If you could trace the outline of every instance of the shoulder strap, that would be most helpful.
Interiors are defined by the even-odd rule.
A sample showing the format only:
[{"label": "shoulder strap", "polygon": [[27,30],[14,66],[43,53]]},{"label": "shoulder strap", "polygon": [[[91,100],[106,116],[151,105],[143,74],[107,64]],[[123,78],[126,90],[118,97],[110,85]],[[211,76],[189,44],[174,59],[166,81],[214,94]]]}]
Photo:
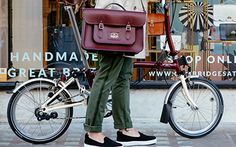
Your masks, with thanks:
[{"label": "shoulder strap", "polygon": [[[146,14],[146,8],[145,10],[144,4],[142,0],[139,0],[143,9],[143,10]],[[130,0],[125,0],[124,4],[123,4],[125,7],[126,2]],[[134,1],[135,0],[133,0],[133,1]]]},{"label": "shoulder strap", "polygon": [[146,10],[143,3],[143,0],[140,0],[141,2],[142,7],[144,12],[146,13]]},{"label": "shoulder strap", "polygon": [[123,9],[125,11],[127,10],[121,5],[117,3],[111,3],[104,7],[104,9],[105,9],[111,5],[116,5]]}]

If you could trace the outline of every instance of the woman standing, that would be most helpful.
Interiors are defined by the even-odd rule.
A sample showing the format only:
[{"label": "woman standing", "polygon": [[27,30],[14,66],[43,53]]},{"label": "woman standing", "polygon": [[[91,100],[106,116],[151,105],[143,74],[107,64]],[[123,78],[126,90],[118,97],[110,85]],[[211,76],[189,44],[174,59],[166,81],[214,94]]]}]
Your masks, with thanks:
[{"label": "woman standing", "polygon": [[[121,55],[109,54],[99,54],[99,69],[94,80],[88,105],[86,115],[86,120],[84,126],[86,132],[84,146],[87,147],[95,146],[110,147],[120,146],[145,145],[156,144],[156,136],[148,136],[141,133],[134,129],[130,115],[130,85],[129,81],[131,77],[132,73],[132,58]],[[102,132],[102,125],[106,104],[110,91],[112,91],[112,108],[114,123],[114,128],[118,129],[117,134],[117,141],[114,141],[105,136]],[[132,10],[135,11],[139,10],[143,11],[141,0],[96,0],[96,8],[103,8],[111,3],[117,3],[123,6],[128,10]],[[117,9],[115,5],[112,5],[112,9]]]}]

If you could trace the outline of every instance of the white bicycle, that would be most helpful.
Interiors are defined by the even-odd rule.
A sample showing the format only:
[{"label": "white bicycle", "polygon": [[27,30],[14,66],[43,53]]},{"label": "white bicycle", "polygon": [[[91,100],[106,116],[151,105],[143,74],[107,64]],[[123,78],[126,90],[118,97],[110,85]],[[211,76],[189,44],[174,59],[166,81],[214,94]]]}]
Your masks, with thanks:
[{"label": "white bicycle", "polygon": [[[78,77],[81,73],[86,75],[89,84],[91,87],[94,74],[90,69],[86,60],[81,56],[84,63],[85,67],[81,72],[73,71],[67,81],[57,80],[52,80],[44,78],[36,78],[25,82],[15,89],[9,102],[7,114],[9,123],[11,128],[16,135],[25,141],[36,144],[47,143],[53,141],[63,135],[68,128],[73,118],[73,107],[78,106],[86,105],[89,98],[90,91],[80,84]],[[138,62],[134,63],[134,67],[146,67],[158,69],[175,69],[179,79],[176,83],[172,85],[165,97],[164,105],[162,113],[161,122],[169,123],[175,132],[185,137],[192,138],[197,138],[205,136],[214,130],[219,123],[222,117],[224,108],[222,95],[216,86],[208,80],[197,77],[191,77],[185,72],[181,70],[180,66],[187,66],[186,57],[177,58],[176,56],[178,53],[175,49],[171,37],[170,28],[170,21],[168,13],[169,5],[165,4],[165,19],[166,37],[170,48],[170,52],[162,52],[159,61],[151,62]],[[83,55],[83,50],[80,49],[80,35],[73,11],[71,6],[64,6],[70,17],[80,55]],[[72,95],[67,88],[75,82],[78,88],[78,94]],[[112,101],[110,98],[107,103],[106,114],[105,118],[112,114]],[[165,62],[166,58],[173,59],[167,63]]]}]

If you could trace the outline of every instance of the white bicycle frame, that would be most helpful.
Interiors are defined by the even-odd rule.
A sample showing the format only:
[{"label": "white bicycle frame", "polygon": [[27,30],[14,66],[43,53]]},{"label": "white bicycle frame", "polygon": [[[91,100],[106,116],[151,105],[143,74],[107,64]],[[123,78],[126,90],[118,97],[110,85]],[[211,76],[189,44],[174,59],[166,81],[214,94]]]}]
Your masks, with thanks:
[{"label": "white bicycle frame", "polygon": [[[58,83],[58,85],[61,89],[56,92],[52,97],[48,97],[48,99],[43,103],[41,107],[41,111],[46,112],[52,111],[54,110],[72,107],[79,106],[86,104],[87,100],[87,98],[90,94],[91,93],[87,90],[82,86],[81,86],[78,78],[71,77],[71,78],[66,81],[65,83],[61,82],[56,83],[58,82],[49,79],[41,78],[32,79],[22,84],[13,91],[14,93],[18,91],[21,87],[23,87],[29,83],[39,81],[43,81],[51,83],[53,83],[56,87]],[[70,97],[72,96],[68,90],[66,88],[74,82],[76,82],[79,92],[80,90],[80,95],[84,95],[84,99],[80,101],[67,104],[68,103],[60,103],[48,106],[48,104],[54,100],[55,100],[58,95],[63,91],[65,91],[69,96]],[[81,43],[80,45],[81,39],[80,33],[79,31],[75,17],[72,7],[73,6],[65,6],[65,10],[68,12],[69,16],[72,26],[77,46],[83,63],[85,67],[85,69],[89,69],[89,65],[86,59],[85,60],[84,52],[81,48]],[[198,107],[191,97],[188,90],[186,82],[186,79],[190,79],[194,77],[185,77],[184,75],[180,75],[179,78],[180,80],[174,83],[168,91],[165,98],[164,103],[165,104],[167,104],[169,99],[168,99],[171,92],[177,85],[181,82],[181,83],[183,87],[183,92],[185,96],[186,101],[190,104],[191,108],[196,109],[194,110],[198,109]]]},{"label": "white bicycle frame", "polygon": [[[51,83],[56,86],[61,88],[51,97],[48,97],[46,101],[42,104],[40,109],[41,111],[46,113],[50,111],[72,107],[80,106],[83,105],[87,105],[87,99],[90,94],[90,91],[86,90],[84,86],[82,86],[79,82],[79,80],[80,79],[71,77],[71,78],[64,83],[65,82],[60,82],[58,83],[55,81],[43,78],[38,78],[32,79],[22,84],[13,91],[13,93],[16,93],[19,89],[32,82],[36,82],[38,81]],[[71,93],[66,88],[74,82],[76,82],[80,96],[83,96],[83,99],[80,101],[68,103],[59,103],[51,105],[47,105],[49,104],[56,99],[57,96],[63,91],[65,91],[69,97],[68,98],[69,100],[72,96]],[[179,78],[181,79],[177,81],[170,87],[165,97],[164,104],[168,104],[169,98],[170,98],[170,94],[177,85],[181,82],[181,83],[183,87],[183,92],[186,97],[185,97],[187,102],[188,102],[193,109],[198,109],[198,107],[193,100],[189,94],[189,92],[187,88],[186,79],[196,78],[196,76],[189,77],[185,78],[182,74]]]},{"label": "white bicycle frame", "polygon": [[171,92],[172,92],[179,83],[181,83],[183,88],[183,93],[185,97],[184,97],[189,104],[190,104],[191,108],[195,109],[196,111],[198,108],[198,107],[192,98],[189,93],[189,91],[187,87],[186,79],[199,78],[199,76],[191,76],[185,77],[184,75],[180,75],[179,78],[181,80],[176,81],[169,89],[165,97],[164,104],[168,104]]},{"label": "white bicycle frame", "polygon": [[[59,109],[67,108],[72,107],[84,105],[86,105],[87,99],[90,94],[90,91],[86,90],[84,86],[82,86],[79,82],[79,80],[80,79],[71,77],[71,78],[64,83],[62,82],[56,82],[56,81],[44,78],[37,78],[29,80],[23,83],[15,89],[14,89],[13,93],[15,93],[20,89],[23,87],[24,87],[30,83],[39,82],[44,82],[53,84],[55,86],[60,87],[60,90],[59,90],[51,97],[46,98],[46,101],[41,105],[40,110],[44,112],[47,112]],[[51,103],[50,102],[54,101],[59,94],[63,91],[68,95],[68,99],[69,99],[74,96],[72,96],[72,95],[66,88],[74,82],[76,82],[77,88],[78,86],[79,95],[84,97],[83,98],[81,101],[80,101],[68,103],[59,103],[51,105],[47,105]]]}]

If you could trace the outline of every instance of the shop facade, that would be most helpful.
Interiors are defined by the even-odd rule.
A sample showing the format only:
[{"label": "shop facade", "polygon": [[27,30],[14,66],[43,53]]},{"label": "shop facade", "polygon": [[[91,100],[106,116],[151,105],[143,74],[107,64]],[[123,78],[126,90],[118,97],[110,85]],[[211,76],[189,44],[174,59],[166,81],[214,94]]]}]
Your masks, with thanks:
[{"label": "shop facade", "polygon": [[0,15],[1,13],[0,20],[0,57],[1,55],[0,62],[0,67],[6,68],[7,66],[8,68],[8,1],[6,0],[1,0],[0,3]]},{"label": "shop facade", "polygon": [[[73,67],[78,68],[81,66],[81,62],[74,39],[73,34],[67,14],[63,9],[63,6],[52,0],[20,0],[2,0],[0,3],[0,11],[2,15],[0,17],[0,64],[1,69],[5,68],[12,70],[8,73],[8,78],[6,81],[14,79],[24,81],[38,76],[35,71],[42,69],[47,69],[48,67],[59,68],[69,68]],[[176,46],[182,55],[188,56],[189,62],[194,72],[192,74],[203,76],[215,81],[234,81],[236,74],[234,69],[235,61],[235,49],[234,39],[230,40],[222,40],[221,35],[220,25],[216,25],[214,21],[215,7],[221,5],[232,7],[236,6],[233,1],[194,0],[196,1],[185,1],[185,3],[179,3],[172,7],[170,14],[174,16],[173,23],[173,39]],[[134,70],[132,81],[141,80],[158,82],[165,80],[175,80],[174,72],[170,71],[165,72],[143,68]],[[164,34],[147,36],[148,44],[146,48],[146,55],[141,59],[134,59],[134,60],[157,61],[165,39]],[[162,13],[157,8],[158,4],[158,0],[150,0],[147,4],[148,13]],[[86,56],[92,68],[97,68],[97,54],[87,54]],[[76,15],[78,22],[79,27],[81,23],[81,14],[79,10]],[[193,20],[189,26],[187,17],[194,15]],[[232,14],[232,19],[223,23],[231,23],[235,20]],[[208,20],[204,20],[204,15],[208,16]]]}]

